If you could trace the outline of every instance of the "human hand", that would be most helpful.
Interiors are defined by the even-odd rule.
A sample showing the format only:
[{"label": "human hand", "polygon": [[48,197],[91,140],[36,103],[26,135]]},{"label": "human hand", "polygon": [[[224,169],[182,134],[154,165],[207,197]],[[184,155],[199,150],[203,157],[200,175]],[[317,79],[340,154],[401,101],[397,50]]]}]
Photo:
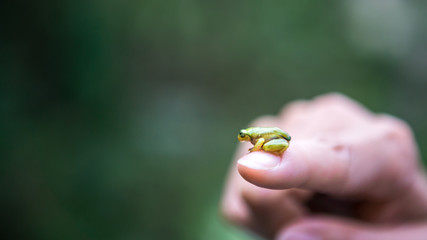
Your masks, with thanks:
[{"label": "human hand", "polygon": [[416,145],[410,128],[402,121],[391,116],[374,114],[352,100],[339,94],[328,94],[309,101],[297,101],[287,106],[278,117],[264,117],[256,121],[252,126],[277,126],[290,133],[292,137],[289,149],[281,156],[261,152],[247,153],[249,143],[241,143],[236,154],[237,162],[233,165],[226,185],[222,202],[222,212],[228,220],[267,238],[288,239],[334,239],[420,239],[427,238],[427,184],[419,163]]}]

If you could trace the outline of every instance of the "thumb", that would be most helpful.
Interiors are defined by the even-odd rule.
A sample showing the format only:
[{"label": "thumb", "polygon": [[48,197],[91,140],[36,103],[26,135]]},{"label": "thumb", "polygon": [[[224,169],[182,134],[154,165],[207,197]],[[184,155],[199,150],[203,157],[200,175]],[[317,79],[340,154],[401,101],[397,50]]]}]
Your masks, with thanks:
[{"label": "thumb", "polygon": [[237,166],[239,172],[243,178],[252,183],[261,187],[273,189],[284,189],[296,187],[311,190],[332,193],[338,193],[345,188],[344,184],[347,182],[350,165],[350,158],[348,149],[317,141],[295,141],[289,149],[281,156],[279,156],[264,152],[253,152],[239,159]]},{"label": "thumb", "polygon": [[283,229],[276,237],[277,240],[292,240],[296,239],[303,240],[340,240],[344,239],[351,240],[399,240],[403,239],[408,240],[419,240],[426,239],[427,233],[427,223],[410,225],[373,227],[372,225],[368,226],[361,223],[351,221],[338,218],[328,217],[316,217],[302,220]]},{"label": "thumb", "polygon": [[376,136],[385,134],[378,133],[372,135],[370,140],[352,143],[323,141],[318,139],[294,141],[283,155],[279,156],[264,152],[254,152],[247,155],[238,160],[237,168],[240,174],[245,180],[261,187],[273,189],[304,188],[304,189],[337,195],[365,194],[377,197],[394,196],[412,184],[415,167],[409,161],[416,158],[405,156],[405,147],[398,147],[400,142]]}]

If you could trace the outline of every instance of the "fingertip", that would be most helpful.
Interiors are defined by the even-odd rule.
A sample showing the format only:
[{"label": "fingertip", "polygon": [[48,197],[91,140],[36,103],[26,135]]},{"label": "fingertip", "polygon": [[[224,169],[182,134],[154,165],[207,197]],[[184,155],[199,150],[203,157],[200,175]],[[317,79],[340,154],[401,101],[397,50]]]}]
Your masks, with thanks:
[{"label": "fingertip", "polygon": [[281,157],[269,153],[261,152],[253,152],[243,157],[237,161],[237,167],[238,171],[243,178],[247,181],[258,186],[263,187],[269,187],[275,181],[272,181],[271,176],[274,171],[274,169],[280,165],[281,161]]},{"label": "fingertip", "polygon": [[306,175],[301,171],[301,163],[298,163],[295,158],[295,148],[289,148],[284,154],[280,156],[264,152],[254,152],[249,154],[238,160],[237,165],[238,171],[245,180],[260,187],[272,189],[284,189],[294,187],[301,184],[302,180]]},{"label": "fingertip", "polygon": [[238,167],[240,166],[252,169],[259,170],[265,170],[272,169],[276,167],[280,164],[280,156],[275,155],[263,152],[254,152],[249,154],[248,154],[237,161],[238,165]]}]

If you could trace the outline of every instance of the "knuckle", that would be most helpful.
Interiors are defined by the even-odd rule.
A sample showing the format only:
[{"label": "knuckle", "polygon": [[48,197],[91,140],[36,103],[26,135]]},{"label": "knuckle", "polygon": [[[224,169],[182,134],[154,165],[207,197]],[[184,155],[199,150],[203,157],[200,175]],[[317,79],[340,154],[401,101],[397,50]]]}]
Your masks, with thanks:
[{"label": "knuckle", "polygon": [[387,134],[386,135],[387,138],[398,140],[402,140],[407,141],[407,140],[412,138],[413,136],[412,130],[409,125],[403,120],[393,116],[385,114],[381,114],[377,116],[379,120],[378,123],[386,126],[385,130]]},{"label": "knuckle", "polygon": [[380,121],[378,123],[382,125],[384,131],[382,137],[384,141],[387,145],[387,152],[386,156],[390,159],[388,167],[392,170],[390,171],[398,174],[402,172],[410,173],[417,168],[418,156],[418,152],[415,140],[412,131],[410,127],[406,122],[391,115],[382,114],[378,116]]}]

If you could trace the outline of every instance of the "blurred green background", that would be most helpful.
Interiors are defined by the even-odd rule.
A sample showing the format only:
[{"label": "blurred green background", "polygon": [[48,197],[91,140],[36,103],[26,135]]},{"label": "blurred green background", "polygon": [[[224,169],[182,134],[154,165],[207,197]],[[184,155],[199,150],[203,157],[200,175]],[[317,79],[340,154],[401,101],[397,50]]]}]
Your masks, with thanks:
[{"label": "blurred green background", "polygon": [[409,122],[414,129],[422,154],[427,152],[427,44],[427,3],[422,1],[386,0],[308,1],[201,1],[188,0],[168,1],[95,1],[17,1],[3,1],[0,7],[1,30],[0,45],[1,181],[2,235],[10,239],[245,239],[252,238],[223,222],[218,214],[218,204],[225,178],[236,144],[236,132],[258,116],[277,113],[283,105],[295,99],[306,98],[333,91],[339,91],[356,99],[374,111],[391,113]]}]

